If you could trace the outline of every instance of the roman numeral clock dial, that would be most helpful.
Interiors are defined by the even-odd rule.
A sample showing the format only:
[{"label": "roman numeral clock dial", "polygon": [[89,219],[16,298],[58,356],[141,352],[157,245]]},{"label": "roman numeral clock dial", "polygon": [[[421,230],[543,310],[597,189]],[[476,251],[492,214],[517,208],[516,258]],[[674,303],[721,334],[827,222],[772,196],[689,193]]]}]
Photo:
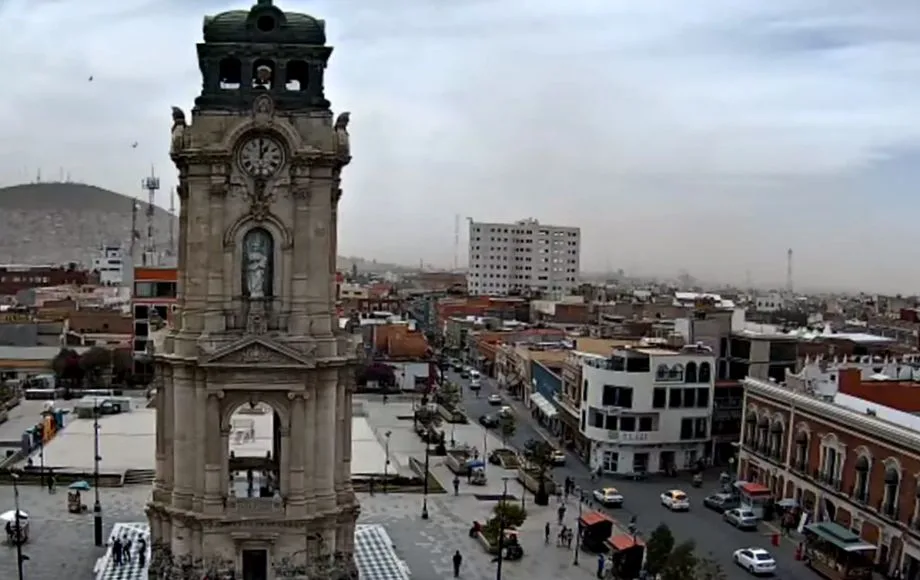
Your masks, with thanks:
[{"label": "roman numeral clock dial", "polygon": [[285,154],[282,145],[272,137],[254,137],[244,143],[239,152],[239,164],[243,171],[252,177],[261,178],[267,178],[277,173],[284,163]]}]

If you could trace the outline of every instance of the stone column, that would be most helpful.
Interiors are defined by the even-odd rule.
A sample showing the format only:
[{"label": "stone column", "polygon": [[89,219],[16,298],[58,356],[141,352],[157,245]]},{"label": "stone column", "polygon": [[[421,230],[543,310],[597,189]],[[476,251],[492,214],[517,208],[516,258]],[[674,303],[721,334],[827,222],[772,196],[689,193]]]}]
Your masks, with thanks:
[{"label": "stone column", "polygon": [[174,460],[175,450],[174,446],[175,430],[175,379],[173,368],[167,364],[159,367],[164,374],[162,387],[163,393],[162,405],[158,406],[157,411],[158,416],[162,414],[163,442],[163,454],[162,471],[158,470],[158,474],[164,494],[171,494],[174,486]]},{"label": "stone column", "polygon": [[319,509],[328,509],[335,506],[335,489],[334,482],[335,464],[335,435],[337,371],[326,371],[320,375],[317,387],[316,430],[316,464],[315,468],[316,486],[315,493]]},{"label": "stone column", "polygon": [[195,477],[194,504],[196,511],[201,511],[206,488],[207,449],[209,432],[208,427],[208,415],[209,405],[206,381],[202,375],[195,383],[195,415],[194,444],[195,458],[194,471]]},{"label": "stone column", "polygon": [[196,379],[184,369],[179,369],[174,381],[174,419],[173,466],[174,486],[172,498],[174,506],[181,509],[191,509],[195,483],[195,462],[197,458],[195,451],[195,435],[196,401],[194,389]]},{"label": "stone column", "polygon": [[352,415],[353,409],[353,385],[354,377],[353,373],[350,369],[344,373],[346,376],[346,383],[343,390],[345,402],[344,407],[345,411],[342,437],[344,450],[343,465],[343,469],[345,476],[345,488],[348,492],[352,490],[351,479],[351,469],[353,437]]},{"label": "stone column", "polygon": [[[162,494],[165,488],[164,481],[165,470],[164,465],[166,458],[165,440],[166,436],[165,429],[165,420],[166,412],[165,401],[166,397],[165,378],[160,376],[161,383],[157,389],[155,398],[156,402],[155,437],[155,463],[156,473],[154,483],[154,501],[163,501]],[[159,368],[157,372],[162,372]]]},{"label": "stone column", "polygon": [[344,434],[345,430],[345,408],[344,410],[345,400],[341,382],[345,375],[340,371],[337,373],[338,379],[335,388],[336,393],[335,406],[336,413],[335,422],[335,448],[334,471],[334,487],[337,497],[344,491],[346,479],[351,474],[346,474],[344,461],[345,459],[345,446],[346,442]]},{"label": "stone column", "polygon": [[[290,278],[290,306],[289,333],[296,336],[303,336],[309,333],[309,323],[308,316],[309,302],[315,298],[310,295],[308,275],[311,267],[310,220],[310,199],[309,178],[292,185],[295,205],[293,235],[293,263]],[[295,173],[309,172],[309,167],[297,167]]]},{"label": "stone column", "polygon": [[209,257],[207,275],[207,302],[208,306],[205,318],[204,328],[206,332],[222,332],[225,327],[225,320],[222,310],[225,291],[224,278],[223,246],[224,226],[224,214],[228,189],[227,174],[213,175],[209,193],[209,214],[207,238],[204,244]]},{"label": "stone column", "polygon": [[290,459],[288,463],[289,469],[288,487],[283,490],[287,499],[289,508],[297,511],[300,515],[305,514],[304,463],[306,432],[305,416],[306,410],[306,404],[303,393],[297,392],[290,392],[287,397],[292,401],[290,408],[290,442],[288,453]]},{"label": "stone column", "polygon": [[204,511],[208,513],[220,512],[227,485],[226,464],[226,443],[223,434],[221,416],[221,400],[224,395],[223,391],[209,393],[207,399],[207,414],[203,429],[206,433],[206,448],[204,460],[205,481],[203,503]]},{"label": "stone column", "polygon": [[290,489],[291,441],[291,431],[289,423],[277,427],[280,431],[281,438],[280,445],[280,457],[276,457],[279,473],[279,481],[281,496],[286,497]]},{"label": "stone column", "polygon": [[307,382],[308,393],[304,400],[304,429],[299,432],[303,435],[304,455],[303,463],[304,469],[304,493],[307,504],[307,510],[312,512],[315,508],[315,499],[317,487],[317,468],[316,453],[317,431],[317,389],[319,384],[314,373]]}]

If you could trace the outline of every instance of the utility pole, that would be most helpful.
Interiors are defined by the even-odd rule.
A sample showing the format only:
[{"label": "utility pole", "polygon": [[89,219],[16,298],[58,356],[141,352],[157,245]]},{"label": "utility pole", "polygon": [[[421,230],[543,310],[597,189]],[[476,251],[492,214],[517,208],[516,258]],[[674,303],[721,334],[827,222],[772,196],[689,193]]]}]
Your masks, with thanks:
[{"label": "utility pole", "polygon": [[424,521],[429,519],[429,513],[427,501],[429,489],[429,482],[428,484],[429,476],[430,454],[430,436],[432,432],[430,431],[426,433],[425,442],[425,459],[424,470],[423,501],[421,517]]},{"label": "utility pole", "polygon": [[19,474],[11,471],[11,475],[14,492],[14,526],[13,530],[17,559],[17,568],[18,580],[24,580],[24,562],[30,558],[22,553],[22,545],[25,540],[21,525],[21,517],[19,499],[19,490],[18,486]]},{"label": "utility pole", "polygon": [[103,529],[102,510],[100,498],[99,485],[100,474],[99,470],[101,458],[99,444],[100,427],[99,422],[99,408],[98,399],[95,398],[93,407],[94,447],[94,473],[93,471],[95,497],[93,510],[94,514],[94,538],[96,547],[101,547],[104,545],[103,538]]}]

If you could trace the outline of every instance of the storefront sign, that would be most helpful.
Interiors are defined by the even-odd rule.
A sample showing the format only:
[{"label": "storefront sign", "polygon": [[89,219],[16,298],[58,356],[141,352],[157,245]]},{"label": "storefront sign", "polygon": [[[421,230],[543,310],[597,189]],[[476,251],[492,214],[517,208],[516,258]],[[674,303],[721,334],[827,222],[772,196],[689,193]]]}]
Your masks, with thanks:
[{"label": "storefront sign", "polygon": [[607,439],[612,441],[633,442],[640,442],[648,440],[648,433],[644,432],[633,432],[611,431],[607,431]]}]

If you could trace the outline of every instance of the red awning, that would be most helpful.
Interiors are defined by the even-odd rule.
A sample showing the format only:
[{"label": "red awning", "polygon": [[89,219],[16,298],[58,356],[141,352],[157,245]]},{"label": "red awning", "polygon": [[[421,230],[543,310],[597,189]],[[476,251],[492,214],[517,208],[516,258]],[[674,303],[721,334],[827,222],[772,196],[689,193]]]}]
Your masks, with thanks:
[{"label": "red awning", "polygon": [[607,540],[608,544],[616,550],[621,551],[637,546],[643,546],[644,544],[641,539],[632,536],[627,534],[620,534],[613,536]]},{"label": "red awning", "polygon": [[594,511],[583,514],[580,519],[584,526],[592,526],[596,524],[604,521],[608,521],[612,523],[612,520],[600,512]]},{"label": "red awning", "polygon": [[740,489],[744,492],[750,495],[762,495],[767,494],[768,496],[771,492],[770,489],[763,485],[757,483],[751,482],[747,482],[740,486]]}]

